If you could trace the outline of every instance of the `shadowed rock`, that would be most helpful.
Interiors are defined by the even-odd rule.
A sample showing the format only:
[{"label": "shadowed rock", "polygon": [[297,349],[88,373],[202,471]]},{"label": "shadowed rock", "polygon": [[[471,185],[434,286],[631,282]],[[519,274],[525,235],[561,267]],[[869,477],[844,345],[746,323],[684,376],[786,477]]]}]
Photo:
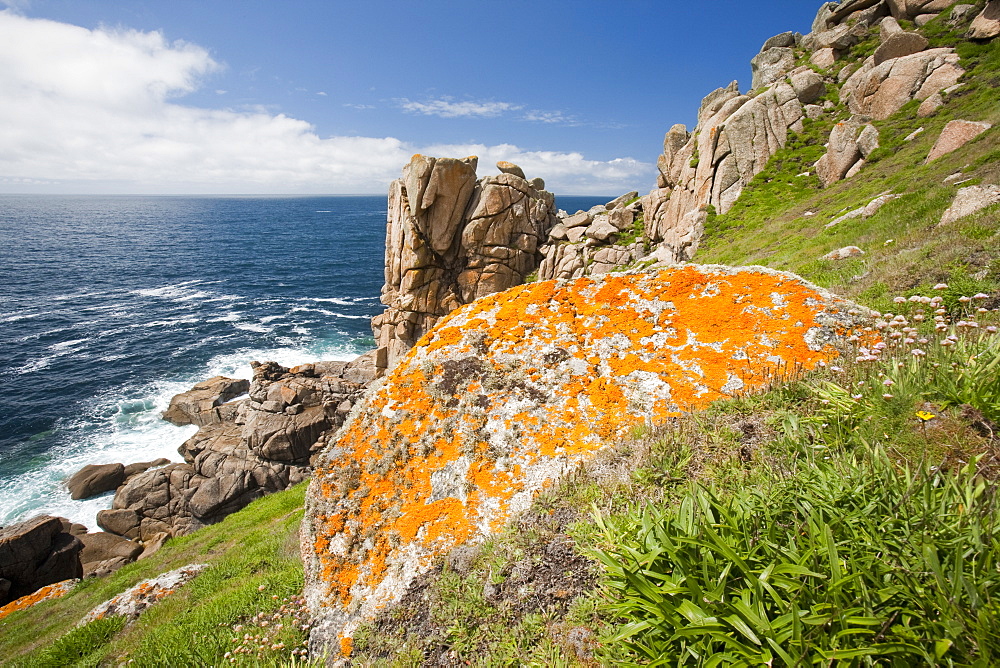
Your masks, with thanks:
[{"label": "shadowed rock", "polygon": [[0,605],[29,594],[44,586],[65,580],[82,577],[83,572],[79,555],[83,545],[79,539],[64,530],[64,523],[69,524],[67,519],[44,515],[0,529]]}]

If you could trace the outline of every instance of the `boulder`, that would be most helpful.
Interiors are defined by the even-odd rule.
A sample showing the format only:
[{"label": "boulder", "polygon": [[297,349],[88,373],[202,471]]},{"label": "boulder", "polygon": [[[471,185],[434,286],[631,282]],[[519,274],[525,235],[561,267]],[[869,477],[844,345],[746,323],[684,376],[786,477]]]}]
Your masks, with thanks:
[{"label": "boulder", "polygon": [[888,60],[902,57],[918,53],[926,49],[929,44],[928,40],[918,33],[902,31],[888,35],[882,42],[873,55],[873,64],[877,66]]},{"label": "boulder", "polygon": [[863,157],[857,143],[858,129],[857,121],[853,121],[837,123],[830,134],[827,153],[816,163],[816,173],[822,183],[825,187],[844,178],[855,164]]},{"label": "boulder", "polygon": [[796,46],[797,40],[797,34],[791,31],[787,31],[774,36],[765,41],[760,50],[762,52],[772,48],[781,47],[792,47]]},{"label": "boulder", "polygon": [[983,11],[974,19],[970,25],[967,35],[970,39],[983,40],[988,40],[1000,35],[1000,0],[989,0]]},{"label": "boulder", "polygon": [[134,475],[144,472],[149,469],[164,466],[170,463],[170,460],[163,458],[159,458],[149,462],[141,462],[125,465],[124,470],[125,479],[127,479]]},{"label": "boulder", "polygon": [[879,132],[872,124],[866,124],[862,129],[857,138],[856,142],[859,150],[863,158],[867,159],[872,152],[879,147]]},{"label": "boulder", "polygon": [[117,535],[105,532],[86,533],[79,537],[84,546],[80,554],[84,576],[101,575],[112,572],[121,566],[135,560],[143,552],[143,546]]},{"label": "boulder", "polygon": [[946,225],[1000,202],[1000,186],[989,184],[969,186],[959,189],[952,203],[942,216],[939,225]]},{"label": "boulder", "polygon": [[800,102],[805,105],[811,104],[824,94],[826,88],[822,77],[817,73],[810,69],[804,69],[804,70],[793,74],[790,78],[790,84],[797,96]]},{"label": "boulder", "polygon": [[498,161],[496,164],[497,169],[502,173],[516,176],[522,179],[526,179],[525,175],[521,167],[513,163],[506,161]]},{"label": "boulder", "polygon": [[628,202],[638,197],[638,191],[631,191],[616,198],[605,205],[608,211],[613,211],[613,210],[623,206]]},{"label": "boulder", "polygon": [[634,211],[627,208],[617,208],[610,211],[608,217],[609,222],[618,230],[623,231],[632,227],[635,220],[635,215]]},{"label": "boulder", "polygon": [[830,26],[835,13],[840,7],[839,2],[826,2],[821,4],[818,10],[811,27],[811,34],[819,33],[827,30]]},{"label": "boulder", "polygon": [[117,489],[125,480],[125,466],[119,462],[112,464],[87,465],[72,475],[67,481],[67,486],[71,494],[71,498],[75,500],[84,499]]},{"label": "boulder", "polygon": [[936,14],[922,14],[914,17],[914,22],[918,27],[922,27],[926,25],[939,16]]},{"label": "boulder", "polygon": [[905,104],[914,99],[922,101],[934,94],[956,84],[964,71],[959,65],[959,56],[951,48],[934,48],[906,56],[890,59],[876,66],[872,57],[865,64],[850,76],[841,88],[841,99],[846,99],[851,113],[858,116],[868,116],[875,120],[884,120],[896,112]]},{"label": "boulder", "polygon": [[941,93],[936,93],[922,102],[917,111],[918,117],[924,118],[933,115],[938,109],[944,105],[944,100]]},{"label": "boulder", "polygon": [[566,226],[562,223],[557,223],[549,232],[549,240],[566,240],[568,239]]},{"label": "boulder", "polygon": [[761,52],[751,60],[752,80],[751,89],[756,90],[783,78],[788,71],[794,68],[796,59],[793,49],[784,47],[774,47]]},{"label": "boulder", "polygon": [[962,120],[952,120],[943,129],[925,161],[926,164],[963,146],[991,128],[991,123]]},{"label": "boulder", "polygon": [[0,529],[0,581],[4,582],[0,590],[0,605],[29,594],[44,586],[65,580],[82,578],[83,572],[79,556],[83,546],[79,538],[64,531],[64,524],[69,522],[63,518],[42,515]]},{"label": "boulder", "polygon": [[823,69],[829,69],[837,62],[837,52],[832,48],[826,47],[828,48],[817,49],[810,57],[810,62],[814,65]]},{"label": "boulder", "polygon": [[901,19],[912,19],[921,14],[935,14],[940,12],[954,4],[955,0],[887,0],[890,12],[894,18]]},{"label": "boulder", "polygon": [[576,213],[567,217],[561,221],[562,223],[567,229],[581,226],[586,227],[592,222],[592,216],[587,212],[579,211]]},{"label": "boulder", "polygon": [[585,230],[585,237],[599,241],[606,241],[618,235],[619,229],[610,222],[608,216],[600,216]]},{"label": "boulder", "polygon": [[888,13],[888,8],[884,0],[846,0],[838,5],[831,12],[827,24],[824,29],[830,25],[842,23],[848,20],[857,18],[862,21],[865,21],[864,25],[870,25],[870,20],[869,15]]},{"label": "boulder", "polygon": [[344,428],[328,442],[309,487],[302,534],[306,600],[315,624],[309,640],[312,655],[337,659],[359,625],[402,597],[416,579],[456,546],[477,543],[501,530],[512,515],[528,508],[535,495],[642,424],[661,424],[683,412],[701,409],[717,398],[764,389],[783,376],[835,360],[846,337],[870,324],[870,313],[787,274],[766,269],[687,265],[657,272],[622,274],[526,284],[467,305],[445,318],[366,397]]},{"label": "boulder", "polygon": [[194,424],[198,426],[224,421],[218,408],[224,403],[247,392],[249,388],[249,381],[244,379],[234,379],[218,376],[196,384],[191,390],[178,394],[172,398],[168,408],[162,415],[163,419],[178,425]]}]

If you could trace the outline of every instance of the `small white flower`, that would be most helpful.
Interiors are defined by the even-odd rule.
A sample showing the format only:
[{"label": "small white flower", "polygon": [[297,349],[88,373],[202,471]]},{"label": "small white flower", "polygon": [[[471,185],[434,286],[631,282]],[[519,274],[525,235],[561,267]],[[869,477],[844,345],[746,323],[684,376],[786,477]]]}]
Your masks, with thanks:
[{"label": "small white flower", "polygon": [[935,290],[944,290],[948,288],[948,285],[944,283],[938,283],[932,288]]},{"label": "small white flower", "polygon": [[897,304],[906,303],[907,299],[906,298],[901,296],[898,296],[893,299],[894,304],[895,303],[899,303]]},{"label": "small white flower", "polygon": [[987,299],[989,296],[987,294],[980,292],[973,296],[973,299]]}]

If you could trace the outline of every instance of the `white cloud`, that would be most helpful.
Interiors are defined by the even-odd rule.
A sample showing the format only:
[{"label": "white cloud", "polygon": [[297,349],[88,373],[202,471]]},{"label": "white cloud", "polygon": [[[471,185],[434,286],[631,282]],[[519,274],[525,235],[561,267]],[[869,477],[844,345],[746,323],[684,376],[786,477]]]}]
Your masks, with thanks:
[{"label": "white cloud", "polygon": [[[201,46],[166,40],[161,33],[102,28],[93,30],[51,21],[28,18],[4,9],[0,20],[0,192],[245,193],[382,193],[413,153],[456,155],[480,154],[484,168],[503,158],[520,164],[533,176],[542,176],[556,192],[613,194],[652,180],[653,166],[631,160],[593,161],[577,153],[525,150],[516,146],[454,145],[427,146],[391,137],[320,137],[309,123],[260,107],[244,110],[199,108],[182,105],[180,97],[198,89],[206,77],[222,68]],[[517,109],[508,103],[449,103],[439,99],[441,112],[449,108],[482,114]]]},{"label": "white cloud", "polygon": [[439,99],[422,102],[411,101],[405,98],[395,100],[404,111],[426,115],[433,115],[445,118],[472,117],[496,117],[508,111],[521,110],[521,106],[506,102],[484,101],[455,101],[449,97],[444,97]]},{"label": "white cloud", "polygon": [[524,114],[523,120],[551,124],[574,125],[580,125],[579,121],[574,117],[565,115],[563,112],[559,111],[530,110]]}]

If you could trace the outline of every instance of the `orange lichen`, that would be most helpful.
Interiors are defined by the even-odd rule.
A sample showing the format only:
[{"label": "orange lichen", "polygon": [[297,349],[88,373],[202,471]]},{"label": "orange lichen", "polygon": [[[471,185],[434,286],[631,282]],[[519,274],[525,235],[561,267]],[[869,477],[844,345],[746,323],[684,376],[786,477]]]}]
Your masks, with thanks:
[{"label": "orange lichen", "polygon": [[367,407],[342,429],[335,447],[318,464],[313,483],[324,513],[314,519],[314,575],[324,585],[329,604],[347,607],[351,600],[391,596],[380,588],[385,580],[429,565],[434,556],[503,525],[515,500],[522,504],[561,473],[640,423],[658,422],[726,396],[765,387],[770,382],[839,355],[837,349],[815,333],[852,333],[860,319],[834,318],[836,301],[790,275],[760,271],[732,271],[688,265],[654,274],[615,275],[528,284],[480,300],[441,319],[399,363],[379,389],[369,393]]},{"label": "orange lichen", "polygon": [[61,597],[70,591],[77,580],[66,580],[58,583],[45,586],[30,594],[23,596],[0,607],[0,620],[14,612],[29,608],[43,601]]}]

